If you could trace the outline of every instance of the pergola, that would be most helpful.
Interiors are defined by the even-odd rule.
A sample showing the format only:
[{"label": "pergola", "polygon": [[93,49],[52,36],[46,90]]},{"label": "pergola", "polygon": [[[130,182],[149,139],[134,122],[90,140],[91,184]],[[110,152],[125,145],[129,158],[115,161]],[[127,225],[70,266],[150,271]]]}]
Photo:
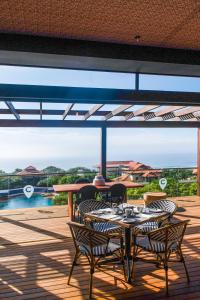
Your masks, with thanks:
[{"label": "pergola", "polygon": [[[116,89],[94,88],[66,87],[53,86],[0,84],[0,100],[5,102],[7,109],[0,109],[0,127],[74,127],[101,128],[101,161],[100,163],[102,175],[106,178],[106,160],[107,128],[134,128],[138,127],[155,128],[200,128],[200,107],[199,103],[200,93],[189,92],[140,90],[139,85],[140,73],[135,73],[135,90]],[[15,102],[29,103],[34,102],[38,103],[38,109],[24,108],[16,109]],[[65,109],[43,109],[43,103],[66,103]],[[84,104],[93,105],[89,110],[80,110],[74,109],[75,104]],[[112,110],[107,110],[103,107],[107,104],[114,104],[118,106]],[[2,119],[1,116],[13,114],[14,119]],[[45,120],[43,116],[51,116],[51,120]],[[27,119],[20,119],[23,115]],[[66,118],[73,116],[73,120]],[[29,118],[34,115],[36,119]],[[199,131],[198,129],[198,137],[200,137]]]},{"label": "pergola", "polygon": [[[160,127],[171,128],[200,128],[200,93],[189,92],[144,90],[140,89],[140,74],[148,74],[200,77],[199,35],[200,29],[199,16],[200,12],[198,1],[174,1],[172,6],[171,1],[121,1],[103,1],[99,4],[91,0],[83,1],[51,1],[45,0],[45,4],[30,0],[28,6],[25,1],[16,1],[15,5],[2,4],[0,12],[0,64],[4,65],[101,71],[131,73],[135,74],[135,88],[130,90],[120,89],[45,86],[0,84],[0,99],[6,103],[7,109],[0,109],[0,127],[101,127],[101,169],[104,176],[106,175],[106,128]],[[38,109],[15,108],[15,102],[39,102]],[[67,103],[64,110],[54,109],[50,110],[43,107],[44,102],[55,103]],[[94,104],[90,110],[78,110],[74,108],[76,103]],[[200,138],[198,142],[198,193],[200,196]],[[114,104],[119,106],[112,110],[103,109],[105,104]],[[15,119],[2,119],[1,115],[13,113]],[[30,115],[35,115],[39,119],[31,120]],[[45,120],[43,116],[51,116],[51,120]],[[73,116],[74,120],[68,120],[69,116]],[[26,120],[20,117],[26,115]]]}]

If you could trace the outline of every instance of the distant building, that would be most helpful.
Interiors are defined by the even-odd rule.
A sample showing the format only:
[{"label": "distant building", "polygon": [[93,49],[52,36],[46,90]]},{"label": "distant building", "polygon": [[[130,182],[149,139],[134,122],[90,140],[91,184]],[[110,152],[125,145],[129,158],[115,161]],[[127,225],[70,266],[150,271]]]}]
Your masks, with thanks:
[{"label": "distant building", "polygon": [[128,172],[128,173],[132,181],[139,182],[148,182],[152,180],[153,179],[159,178],[161,175],[162,170],[159,170],[151,168],[149,169],[142,169],[134,171],[135,170],[129,171]]},{"label": "distant building", "polygon": [[38,170],[34,167],[33,166],[29,166],[27,167],[23,170],[17,173],[16,175],[25,176],[30,176],[28,175],[33,176],[40,176],[44,174],[43,172]]},{"label": "distant building", "polygon": [[[110,175],[114,175],[116,176],[116,180],[125,181],[133,181],[138,182],[151,181],[152,179],[159,178],[161,174],[161,170],[154,169],[151,167],[142,163],[134,161],[107,161],[106,167],[107,169],[107,173]],[[100,165],[97,165],[97,168],[100,169]]]}]

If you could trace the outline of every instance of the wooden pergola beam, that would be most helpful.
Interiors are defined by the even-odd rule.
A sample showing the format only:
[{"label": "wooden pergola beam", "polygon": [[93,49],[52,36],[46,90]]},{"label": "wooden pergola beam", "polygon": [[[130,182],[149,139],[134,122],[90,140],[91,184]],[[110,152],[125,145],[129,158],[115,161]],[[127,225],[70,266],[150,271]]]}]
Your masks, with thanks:
[{"label": "wooden pergola beam", "polygon": [[200,111],[200,107],[196,106],[192,107],[174,106],[176,107],[171,106],[166,108],[165,108],[157,112],[155,112],[155,116],[147,116],[147,119],[152,119],[158,117],[162,117],[163,120],[168,120],[173,119],[177,117],[181,120],[193,118],[196,117],[192,114],[195,112]]},{"label": "wooden pergola beam", "polygon": [[69,112],[73,106],[74,104],[71,103],[70,105],[69,103],[65,110],[63,114],[63,119],[64,121],[67,116]]},{"label": "wooden pergola beam", "polygon": [[185,120],[195,118],[194,113],[200,111],[200,107],[194,106],[196,107],[188,107],[184,109],[172,110],[170,110],[172,111],[167,113],[163,115],[162,116],[163,120],[168,120],[173,119],[177,117],[181,120]]},{"label": "wooden pergola beam", "polygon": [[86,120],[93,115],[95,114],[93,113],[96,113],[102,106],[103,108],[103,104],[98,104],[94,106],[84,115],[84,120]]},{"label": "wooden pergola beam", "polygon": [[164,115],[168,114],[177,110],[184,108],[184,106],[169,106],[165,108],[163,108],[160,110],[155,112],[156,117],[160,117]]},{"label": "wooden pergola beam", "polygon": [[136,117],[144,114],[145,113],[150,111],[159,107],[158,105],[149,105],[145,106],[137,110],[132,112],[124,118],[127,120],[132,119],[134,117]]},{"label": "wooden pergola beam", "polygon": [[122,105],[118,107],[109,113],[104,117],[104,120],[107,120],[121,113],[122,112],[123,112],[128,109],[132,107],[132,105]]},{"label": "wooden pergola beam", "polygon": [[20,120],[20,116],[17,112],[14,106],[11,101],[5,101],[5,103],[9,109],[12,114],[14,115],[17,120]]},{"label": "wooden pergola beam", "polygon": [[181,110],[177,111],[174,111],[174,115],[178,117],[193,113],[199,111],[200,111],[200,107],[196,106],[194,107],[192,107],[186,108],[180,111]]}]

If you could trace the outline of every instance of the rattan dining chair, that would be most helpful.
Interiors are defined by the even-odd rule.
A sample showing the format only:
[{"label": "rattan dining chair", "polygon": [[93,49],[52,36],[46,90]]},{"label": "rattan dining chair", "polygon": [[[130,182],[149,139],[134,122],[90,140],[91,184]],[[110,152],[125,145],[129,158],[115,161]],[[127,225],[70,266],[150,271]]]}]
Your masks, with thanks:
[{"label": "rattan dining chair", "polygon": [[96,210],[109,208],[109,206],[105,203],[101,201],[90,200],[86,200],[86,201],[81,202],[79,206],[79,212],[82,220],[84,220],[85,224],[88,224],[92,228],[97,231],[100,232],[102,232],[113,235],[111,236],[120,239],[121,247],[123,244],[123,235],[122,228],[119,226],[109,222],[103,222],[97,221],[87,220],[87,216],[85,219],[85,214]]},{"label": "rattan dining chair", "polygon": [[80,189],[77,195],[74,207],[74,217],[77,210],[79,216],[79,204],[84,201],[90,199],[96,199],[98,195],[99,191],[98,190],[95,186],[91,185],[85,185],[84,187],[80,188]]},{"label": "rattan dining chair", "polygon": [[162,199],[164,200],[160,200],[154,201],[147,205],[148,208],[151,209],[161,209],[161,210],[166,212],[169,213],[169,218],[173,216],[175,213],[177,209],[177,206],[175,202],[171,200],[167,199]]},{"label": "rattan dining chair", "polygon": [[108,193],[107,202],[110,203],[111,206],[113,202],[114,203],[115,203],[119,205],[120,204],[124,202],[125,200],[126,192],[126,188],[123,184],[119,183],[115,183],[117,184],[113,184],[110,189]]},{"label": "rattan dining chair", "polygon": [[[72,222],[69,222],[68,224],[70,228],[75,248],[75,253],[71,268],[68,279],[68,285],[70,284],[70,280],[73,272],[74,266],[77,266],[77,261],[80,256],[86,256],[87,260],[90,267],[90,271],[89,294],[89,299],[91,299],[92,293],[93,275],[96,269],[98,269],[103,262],[106,263],[105,258],[110,256],[118,258],[120,261],[124,262],[124,254],[123,251],[119,245],[114,243],[110,241],[110,237],[105,233],[101,233],[94,230],[86,227],[85,225]],[[108,264],[111,261],[107,261]],[[123,268],[124,264],[123,262]],[[125,269],[124,272],[125,275]]]},{"label": "rattan dining chair", "polygon": [[177,207],[176,203],[171,200],[165,199],[163,200],[157,200],[147,205],[146,207],[150,209],[159,209],[163,212],[166,212],[166,215],[161,217],[159,216],[152,221],[143,223],[144,224],[139,225],[134,227],[134,234],[146,234],[153,230],[157,229],[164,225],[165,224],[169,223],[172,217],[175,213],[177,209]]},{"label": "rattan dining chair", "polygon": [[[151,262],[163,267],[165,271],[166,293],[168,295],[168,264],[170,261],[175,262],[181,262],[183,263],[188,282],[190,281],[189,274],[186,266],[181,247],[183,238],[188,221],[188,220],[184,221],[180,221],[175,224],[168,225],[160,228],[149,233],[144,237],[136,237],[135,242],[133,246],[133,269],[132,276],[134,276],[134,266],[136,261],[140,259],[141,260]],[[151,253],[156,256],[155,260],[148,260],[143,257],[138,256],[142,251]],[[176,254],[176,259],[170,260],[172,254]]]}]

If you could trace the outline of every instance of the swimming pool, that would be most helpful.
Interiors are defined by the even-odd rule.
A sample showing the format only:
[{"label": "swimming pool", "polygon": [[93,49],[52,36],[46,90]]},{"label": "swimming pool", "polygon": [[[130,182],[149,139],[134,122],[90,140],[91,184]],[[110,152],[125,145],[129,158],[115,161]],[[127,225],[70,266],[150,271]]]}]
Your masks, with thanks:
[{"label": "swimming pool", "polygon": [[28,208],[39,207],[50,206],[54,205],[53,200],[42,196],[43,195],[38,194],[36,195],[34,195],[30,198],[29,199],[22,195],[23,196],[19,196],[15,197],[2,201],[0,201],[0,210],[14,209],[21,208]]}]

